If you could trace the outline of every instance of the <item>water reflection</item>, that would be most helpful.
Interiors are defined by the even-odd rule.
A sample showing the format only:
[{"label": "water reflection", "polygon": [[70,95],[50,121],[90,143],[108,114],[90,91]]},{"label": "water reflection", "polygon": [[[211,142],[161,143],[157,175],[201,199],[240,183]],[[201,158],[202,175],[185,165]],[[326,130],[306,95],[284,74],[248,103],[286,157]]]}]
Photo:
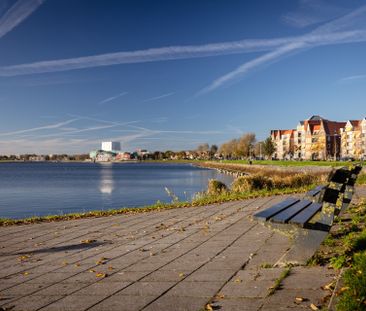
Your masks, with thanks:
[{"label": "water reflection", "polygon": [[102,166],[100,178],[100,184],[99,189],[101,193],[111,195],[114,189],[113,169],[113,168],[112,164],[102,164]]}]

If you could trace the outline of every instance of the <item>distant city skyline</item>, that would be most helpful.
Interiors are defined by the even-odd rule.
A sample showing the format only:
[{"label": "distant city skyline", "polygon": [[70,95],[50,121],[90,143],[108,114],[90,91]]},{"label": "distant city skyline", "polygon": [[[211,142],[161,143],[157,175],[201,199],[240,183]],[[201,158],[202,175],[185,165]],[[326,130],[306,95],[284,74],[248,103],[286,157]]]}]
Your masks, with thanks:
[{"label": "distant city skyline", "polygon": [[196,148],[200,143],[219,144],[248,132],[254,132],[260,140],[265,139],[273,128],[292,128],[294,123],[316,114],[330,120],[343,121],[366,118],[366,61],[366,6],[362,0],[339,1],[335,0],[221,1],[217,0],[185,1],[125,1],[79,0],[67,1],[45,0],[3,0],[0,4],[0,154],[48,153],[85,153],[99,148],[101,141],[119,141],[124,150],[146,149],[151,150],[187,150]]}]

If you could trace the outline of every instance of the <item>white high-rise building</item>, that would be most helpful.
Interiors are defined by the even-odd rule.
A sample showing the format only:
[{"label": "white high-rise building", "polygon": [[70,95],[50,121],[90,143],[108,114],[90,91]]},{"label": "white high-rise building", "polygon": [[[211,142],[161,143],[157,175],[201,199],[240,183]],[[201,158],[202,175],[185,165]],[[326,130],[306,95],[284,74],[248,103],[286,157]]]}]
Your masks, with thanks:
[{"label": "white high-rise building", "polygon": [[104,151],[119,151],[121,150],[121,146],[120,142],[113,142],[109,141],[111,142],[102,142],[101,150],[102,149]]}]

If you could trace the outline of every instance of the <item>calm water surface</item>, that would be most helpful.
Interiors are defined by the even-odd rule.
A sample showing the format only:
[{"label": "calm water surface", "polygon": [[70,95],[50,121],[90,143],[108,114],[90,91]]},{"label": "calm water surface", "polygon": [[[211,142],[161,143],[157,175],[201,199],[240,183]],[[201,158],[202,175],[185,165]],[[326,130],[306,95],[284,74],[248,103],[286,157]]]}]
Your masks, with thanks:
[{"label": "calm water surface", "polygon": [[142,206],[152,204],[159,200],[165,202],[169,202],[173,199],[167,195],[165,187],[172,191],[181,200],[191,200],[194,194],[207,188],[208,180],[212,178],[218,179],[229,185],[232,181],[232,177],[215,171],[186,164],[129,163],[100,164],[86,163],[0,163],[0,218],[20,218],[45,215],[108,209],[114,208]]}]

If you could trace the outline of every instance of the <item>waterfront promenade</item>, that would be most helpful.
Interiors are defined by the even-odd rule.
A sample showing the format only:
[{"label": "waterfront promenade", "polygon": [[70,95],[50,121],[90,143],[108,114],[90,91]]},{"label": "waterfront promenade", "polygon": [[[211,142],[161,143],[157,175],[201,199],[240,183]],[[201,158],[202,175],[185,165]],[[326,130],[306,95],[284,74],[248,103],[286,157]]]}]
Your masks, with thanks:
[{"label": "waterfront promenade", "polygon": [[281,289],[270,295],[270,291],[286,267],[270,267],[280,260],[291,246],[291,241],[286,237],[270,230],[250,218],[253,213],[284,199],[284,195],[201,207],[172,209],[165,211],[39,224],[6,227],[0,228],[0,310],[109,310],[211,310],[309,310],[310,304],[319,305],[330,292],[320,288],[335,278],[334,270],[320,267],[294,267],[288,277],[283,280]]}]

